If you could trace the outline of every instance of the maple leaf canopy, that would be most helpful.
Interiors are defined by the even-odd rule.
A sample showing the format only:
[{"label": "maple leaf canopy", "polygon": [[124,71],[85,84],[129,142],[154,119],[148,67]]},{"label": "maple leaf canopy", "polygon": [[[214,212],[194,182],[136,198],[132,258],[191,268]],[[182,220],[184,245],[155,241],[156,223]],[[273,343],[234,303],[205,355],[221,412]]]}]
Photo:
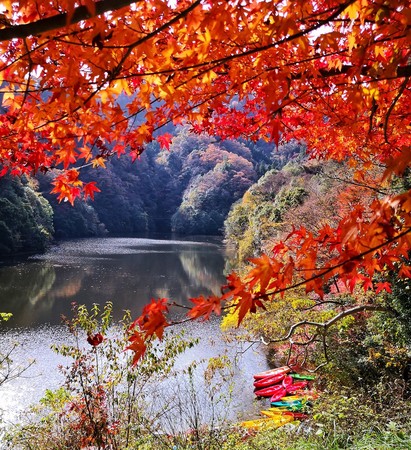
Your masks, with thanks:
[{"label": "maple leaf canopy", "polygon": [[[52,190],[63,200],[73,202],[80,196],[91,196],[99,190],[94,183],[85,185],[81,179],[81,169],[88,165],[99,169],[110,156],[128,154],[135,159],[166,123],[189,123],[195,131],[217,134],[223,138],[267,139],[276,142],[293,138],[306,141],[309,156],[344,162],[352,168],[356,182],[361,182],[370,167],[384,168],[376,184],[388,184],[393,176],[402,176],[411,163],[410,135],[411,123],[411,4],[404,0],[286,0],[279,1],[238,0],[159,0],[135,1],[9,0],[1,3],[0,32],[1,59],[0,173],[28,174],[59,168]],[[220,301],[233,301],[242,317],[263,301],[296,285],[302,285],[322,296],[324,283],[336,276],[350,288],[362,283],[369,289],[375,274],[394,268],[406,277],[410,272],[405,264],[411,244],[411,191],[405,191],[383,197],[375,193],[375,199],[347,213],[335,227],[323,228],[316,236],[303,229],[291,234],[285,245],[276,245],[272,255],[253,260],[255,266],[239,287],[228,285]],[[214,298],[195,301],[194,317],[220,310],[221,304]],[[165,320],[154,314],[158,320],[149,330],[158,335]],[[169,147],[170,136],[159,139],[162,147]],[[330,255],[326,263],[318,258],[326,249]],[[390,289],[386,284],[377,284],[376,289]]]}]

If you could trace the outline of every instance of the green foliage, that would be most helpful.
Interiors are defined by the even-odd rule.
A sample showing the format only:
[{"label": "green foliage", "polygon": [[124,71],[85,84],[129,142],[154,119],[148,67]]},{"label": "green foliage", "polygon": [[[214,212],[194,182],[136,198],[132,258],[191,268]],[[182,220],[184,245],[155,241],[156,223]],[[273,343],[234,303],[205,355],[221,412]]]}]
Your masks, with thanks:
[{"label": "green foliage", "polygon": [[303,167],[292,166],[297,167],[297,171],[293,173],[285,168],[280,171],[274,170],[269,171],[247,190],[241,201],[233,205],[224,224],[224,232],[227,243],[236,249],[238,262],[242,262],[264,250],[266,241],[272,241],[287,229],[285,221],[286,214],[302,204],[308,195],[305,185],[312,175],[306,173]]},{"label": "green foliage", "polygon": [[5,322],[9,320],[12,316],[12,315],[13,314],[9,313],[0,312],[0,324],[3,320]]},{"label": "green foliage", "polygon": [[[383,330],[389,333],[399,346],[409,346],[411,335],[411,283],[409,279],[401,279],[395,274],[393,274],[392,285],[392,294],[386,294],[386,302],[396,311],[396,317],[393,317],[391,321],[384,323],[384,327]],[[381,330],[381,324],[378,324],[379,329]]]},{"label": "green foliage", "polygon": [[107,232],[105,225],[101,222],[94,207],[90,204],[82,202],[77,202],[73,207],[71,204],[65,203],[58,204],[54,198],[50,196],[48,198],[54,210],[54,216],[55,238],[65,238],[88,237],[105,235]]},{"label": "green foliage", "polygon": [[52,221],[53,213],[48,201],[37,192],[36,186],[32,180],[18,179],[7,176],[0,179],[0,254],[8,255],[26,252],[32,252],[43,251],[50,241],[54,232]]},{"label": "green foliage", "polygon": [[224,450],[334,450],[398,450],[408,450],[411,446],[411,439],[408,432],[396,429],[396,424],[392,424],[391,428],[379,429],[372,432],[366,432],[353,436],[348,434],[338,435],[332,431],[326,437],[321,432],[317,434],[313,431],[309,431],[302,425],[296,424],[289,424],[277,430],[263,431],[249,435],[239,432],[230,434],[227,440],[220,448]]}]

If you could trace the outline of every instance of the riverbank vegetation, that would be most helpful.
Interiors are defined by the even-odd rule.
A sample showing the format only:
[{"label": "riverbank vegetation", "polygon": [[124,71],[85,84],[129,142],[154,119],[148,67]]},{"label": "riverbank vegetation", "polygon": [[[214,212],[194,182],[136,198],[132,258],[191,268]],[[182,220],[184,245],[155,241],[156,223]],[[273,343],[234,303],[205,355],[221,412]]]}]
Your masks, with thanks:
[{"label": "riverbank vegetation", "polygon": [[[252,0],[117,1],[103,0],[5,1],[0,12],[1,85],[0,148],[0,176],[21,176],[21,183],[5,179],[0,220],[0,248],[5,252],[43,249],[52,234],[50,207],[33,188],[32,176],[47,184],[58,201],[77,206],[55,213],[54,228],[62,236],[103,234],[108,231],[132,233],[154,228],[203,233],[219,233],[227,213],[226,236],[238,253],[238,261],[218,295],[193,297],[186,320],[207,319],[213,314],[225,313],[225,326],[243,324],[257,341],[268,344],[273,360],[322,372],[317,386],[325,392],[304,435],[291,445],[321,445],[336,448],[409,444],[409,420],[404,413],[410,403],[410,381],[411,185],[408,177],[411,164],[410,109],[411,97],[411,8],[408,0],[295,0],[256,2]],[[98,369],[85,367],[76,347],[73,377],[80,380],[80,401],[62,415],[79,448],[89,445],[105,448],[115,445],[115,425],[105,412],[106,391],[114,381],[108,379],[104,388],[85,377]],[[174,323],[169,314],[174,299],[153,299],[129,330],[127,346],[133,353],[130,370],[142,370],[152,354],[153,340],[162,339]],[[307,161],[273,168],[271,148],[303,142]],[[231,435],[235,446],[264,446],[269,433],[243,440]],[[105,346],[102,332],[89,330],[93,354]],[[174,134],[168,127],[188,127],[191,134]],[[141,173],[130,170],[129,160],[140,163]],[[120,437],[129,436],[127,417]],[[231,441],[219,435],[219,448]],[[277,439],[289,439],[290,434],[280,431]],[[149,187],[147,197],[140,192],[139,186]],[[129,409],[138,424],[138,413]],[[103,187],[108,197],[98,196]],[[199,434],[194,445],[202,446]],[[103,173],[99,183],[95,171]]]},{"label": "riverbank vegetation", "polygon": [[[2,433],[3,448],[19,450],[80,449],[88,448],[149,450],[154,449],[240,450],[377,449],[407,449],[411,443],[411,428],[408,415],[407,384],[398,374],[397,370],[391,371],[388,364],[381,372],[381,361],[364,359],[360,351],[352,352],[354,345],[348,346],[347,340],[340,337],[340,348],[334,352],[333,362],[317,377],[316,386],[320,395],[313,403],[304,407],[310,418],[302,422],[296,421],[277,429],[267,428],[256,431],[243,428],[233,412],[233,405],[237,399],[233,395],[233,377],[235,366],[224,356],[194,362],[179,369],[175,364],[181,354],[197,345],[198,340],[185,337],[183,332],[170,330],[163,342],[153,341],[147,349],[145,356],[138,365],[132,365],[132,352],[124,352],[133,324],[128,312],[120,323],[112,324],[112,304],[108,303],[102,308],[95,304],[90,310],[80,305],[73,305],[73,318],[65,320],[72,337],[67,343],[55,347],[55,351],[69,358],[67,365],[60,368],[64,376],[62,386],[53,391],[47,390],[40,402],[21,414],[19,422]],[[257,400],[263,409],[264,400]]]}]

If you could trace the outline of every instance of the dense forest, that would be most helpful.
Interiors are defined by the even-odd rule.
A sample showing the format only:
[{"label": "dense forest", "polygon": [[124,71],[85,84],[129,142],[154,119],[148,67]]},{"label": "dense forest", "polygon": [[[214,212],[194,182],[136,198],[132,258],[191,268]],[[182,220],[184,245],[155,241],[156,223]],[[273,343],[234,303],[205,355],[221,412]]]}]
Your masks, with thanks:
[{"label": "dense forest", "polygon": [[38,185],[35,180],[26,178],[19,179],[9,176],[0,179],[0,254],[13,254],[25,252],[41,251],[44,250],[48,242],[52,239],[54,231],[53,226],[53,212],[49,202],[38,192]]},{"label": "dense forest", "polygon": [[[42,251],[53,238],[64,238],[112,235],[125,235],[148,232],[172,232],[195,235],[204,234],[222,235],[224,222],[230,209],[256,181],[269,170],[279,169],[292,158],[304,153],[304,147],[296,143],[289,143],[276,150],[274,145],[261,142],[223,140],[203,134],[194,134],[184,127],[175,132],[170,149],[162,149],[157,142],[151,142],[135,163],[130,159],[114,157],[107,161],[105,168],[99,171],[98,184],[101,191],[95,194],[94,200],[76,200],[73,207],[69,202],[58,202],[56,196],[50,192],[51,183],[58,172],[52,170],[33,179],[18,180],[11,177],[2,178],[0,221],[1,233],[0,254]],[[85,173],[85,179],[95,177],[95,170],[92,175]]]}]

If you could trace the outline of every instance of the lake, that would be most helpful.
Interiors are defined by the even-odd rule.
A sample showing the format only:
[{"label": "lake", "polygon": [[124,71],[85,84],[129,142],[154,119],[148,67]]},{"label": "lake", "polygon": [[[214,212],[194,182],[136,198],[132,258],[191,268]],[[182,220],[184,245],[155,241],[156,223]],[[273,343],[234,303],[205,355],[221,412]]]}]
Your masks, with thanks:
[{"label": "lake", "polygon": [[[107,301],[113,301],[115,320],[122,318],[124,310],[130,310],[134,317],[140,314],[143,306],[153,298],[168,298],[188,306],[189,298],[201,295],[218,294],[225,279],[223,275],[226,258],[224,247],[219,239],[212,237],[207,238],[155,239],[126,237],[128,238],[100,238],[63,241],[52,247],[44,255],[36,255],[22,262],[0,266],[0,311],[13,313],[13,318],[2,326],[1,339],[3,351],[17,342],[19,347],[13,352],[13,359],[22,365],[34,358],[35,364],[21,377],[0,386],[0,408],[3,412],[3,419],[6,423],[17,420],[18,413],[43,396],[46,388],[53,389],[59,386],[63,379],[56,367],[60,364],[67,364],[67,360],[51,351],[50,344],[66,343],[70,337],[60,320],[62,315],[70,317],[72,302],[89,306],[95,303],[103,304]],[[189,336],[199,337],[201,343],[179,358],[179,366],[189,365],[193,360],[210,357],[225,353],[234,361],[237,404],[232,407],[236,414],[254,409],[252,378],[252,373],[267,369],[265,357],[259,348],[246,352],[239,358],[245,347],[237,342],[228,344],[222,340],[218,319],[205,322],[191,322],[184,325]]]}]

